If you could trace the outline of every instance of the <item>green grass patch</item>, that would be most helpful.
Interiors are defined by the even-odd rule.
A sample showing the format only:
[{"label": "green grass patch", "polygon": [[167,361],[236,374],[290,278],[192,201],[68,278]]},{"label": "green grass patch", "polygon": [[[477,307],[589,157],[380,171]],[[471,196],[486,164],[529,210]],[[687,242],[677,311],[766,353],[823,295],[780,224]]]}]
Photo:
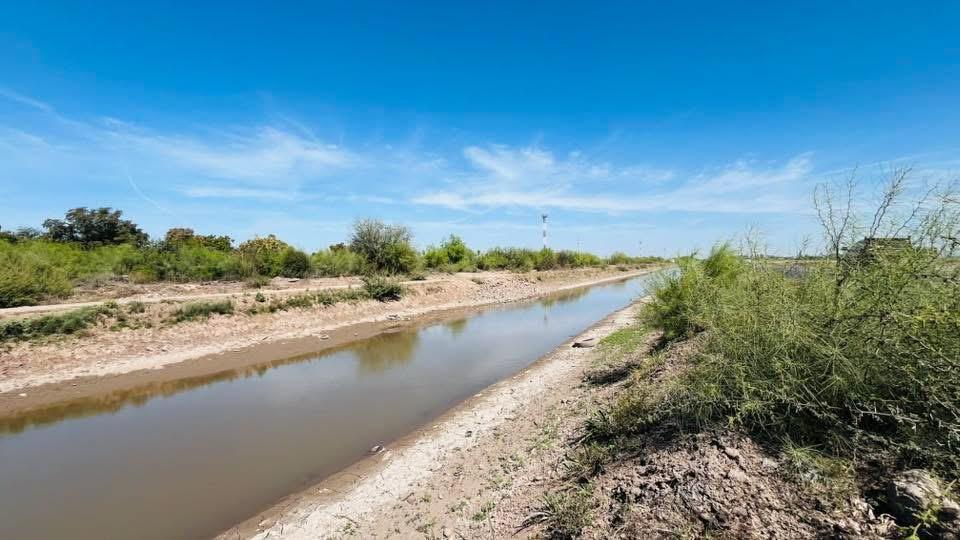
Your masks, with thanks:
[{"label": "green grass patch", "polygon": [[363,289],[370,298],[383,302],[390,301],[400,300],[405,292],[403,287],[398,281],[381,276],[365,276],[363,279]]},{"label": "green grass patch", "polygon": [[82,308],[61,313],[46,315],[38,317],[0,321],[0,341],[30,340],[50,336],[76,334],[94,325],[101,319],[115,312],[115,308],[112,304],[99,306]]},{"label": "green grass patch", "polygon": [[180,307],[173,312],[168,320],[172,323],[177,323],[210,318],[209,317],[214,314],[232,314],[235,309],[231,300],[226,300],[188,303]]},{"label": "green grass patch", "polygon": [[547,493],[543,498],[538,511],[531,515],[523,525],[529,525],[537,522],[545,524],[545,537],[557,540],[565,540],[579,538],[586,527],[592,523],[592,514],[595,504],[592,499],[592,491],[588,485],[582,487],[574,487],[568,490]]}]

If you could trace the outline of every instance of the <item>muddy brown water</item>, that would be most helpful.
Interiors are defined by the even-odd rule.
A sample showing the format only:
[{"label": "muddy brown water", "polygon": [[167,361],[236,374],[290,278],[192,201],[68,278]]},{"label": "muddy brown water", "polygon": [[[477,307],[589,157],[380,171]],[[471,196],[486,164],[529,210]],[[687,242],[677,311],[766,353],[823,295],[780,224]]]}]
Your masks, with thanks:
[{"label": "muddy brown water", "polygon": [[308,486],[363,458],[372,446],[396,440],[484,388],[518,372],[568,339],[642,294],[651,276],[643,276],[626,281],[570,291],[536,301],[487,309],[471,316],[379,335],[324,352],[202,377],[153,385],[38,410],[5,420],[0,429],[0,539],[208,538],[253,515],[288,494]]}]

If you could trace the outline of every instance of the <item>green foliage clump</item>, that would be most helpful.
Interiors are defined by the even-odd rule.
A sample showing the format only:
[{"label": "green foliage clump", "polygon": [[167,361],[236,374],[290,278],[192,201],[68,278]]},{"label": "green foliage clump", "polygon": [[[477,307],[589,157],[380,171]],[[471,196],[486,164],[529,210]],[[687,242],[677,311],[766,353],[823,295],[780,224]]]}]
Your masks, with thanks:
[{"label": "green foliage clump", "polygon": [[374,273],[382,273],[391,275],[409,273],[417,267],[418,262],[417,253],[412,244],[412,234],[408,227],[397,225],[387,225],[378,220],[366,219],[355,223],[349,246],[351,251],[363,257],[366,271]]},{"label": "green foliage clump", "polygon": [[166,232],[163,243],[170,247],[179,247],[185,245],[192,245],[226,252],[232,250],[232,240],[229,236],[223,235],[197,235],[192,228],[171,228]]},{"label": "green foliage clump", "polygon": [[604,261],[608,265],[639,265],[665,262],[663,258],[654,256],[629,256],[622,252],[614,252]]},{"label": "green foliage clump", "polygon": [[122,219],[122,211],[105,207],[92,210],[83,207],[70,209],[66,214],[64,219],[48,219],[42,224],[46,232],[44,236],[53,241],[78,244],[88,248],[97,246],[127,244],[142,245],[146,243],[149,236],[131,221]]},{"label": "green foliage clump", "polygon": [[[882,456],[901,465],[929,467],[955,477],[960,467],[960,277],[949,257],[956,246],[947,241],[937,249],[911,249],[887,252],[862,265],[814,264],[799,276],[789,276],[782,268],[759,259],[745,260],[722,248],[703,261],[689,259],[680,265],[680,273],[661,284],[647,310],[646,319],[672,339],[703,331],[703,347],[692,368],[671,385],[664,399],[653,402],[638,395],[620,405],[618,425],[638,428],[667,418],[687,425],[721,421],[840,456]],[[938,229],[937,236],[917,234],[916,243],[957,236]]]},{"label": "green foliage clump", "polygon": [[61,313],[29,318],[0,321],[0,342],[12,340],[29,340],[54,335],[75,334],[95,324],[101,317],[112,313],[116,307],[106,304],[102,306],[86,307]]},{"label": "green foliage clump", "polygon": [[0,308],[35,304],[43,299],[61,297],[68,295],[72,287],[66,271],[40,256],[22,248],[23,244],[15,245],[0,239]]},{"label": "green foliage clump", "polygon": [[375,299],[382,302],[398,300],[402,297],[404,290],[403,286],[399,282],[382,276],[372,275],[363,277],[363,286],[364,290],[371,299]]},{"label": "green foliage clump", "polygon": [[339,277],[344,276],[357,275],[361,273],[363,269],[364,260],[362,256],[352,251],[343,244],[331,245],[329,249],[318,251],[312,255],[312,265],[317,275],[329,277]]},{"label": "green foliage clump", "polygon": [[304,252],[291,247],[284,251],[280,260],[280,275],[285,277],[296,278],[303,278],[308,276],[311,271],[311,264],[310,257]]},{"label": "green foliage clump", "polygon": [[705,260],[699,261],[694,255],[678,258],[679,274],[662,275],[654,286],[653,301],[646,306],[642,316],[647,324],[663,330],[666,341],[690,337],[703,329],[700,310],[706,303],[706,297],[715,293],[717,286],[729,283],[741,273],[743,266],[742,260],[735,254],[728,244],[721,244],[713,248]]},{"label": "green foliage clump", "polygon": [[170,318],[170,322],[175,323],[209,318],[212,314],[229,314],[233,313],[234,306],[231,299],[216,301],[187,303],[173,312]]},{"label": "green foliage clump", "polygon": [[283,270],[283,257],[292,247],[280,240],[274,234],[266,237],[256,237],[241,243],[239,247],[240,259],[246,270],[252,274],[274,277],[280,275]]},{"label": "green foliage clump", "polygon": [[452,272],[461,271],[476,271],[475,253],[469,249],[462,239],[455,235],[451,235],[437,247],[430,246],[424,253],[423,257],[425,265],[428,268]]},{"label": "green foliage clump", "polygon": [[515,248],[492,248],[483,254],[478,261],[478,267],[482,270],[508,270],[522,272],[532,271],[536,267],[537,254],[534,250]]}]

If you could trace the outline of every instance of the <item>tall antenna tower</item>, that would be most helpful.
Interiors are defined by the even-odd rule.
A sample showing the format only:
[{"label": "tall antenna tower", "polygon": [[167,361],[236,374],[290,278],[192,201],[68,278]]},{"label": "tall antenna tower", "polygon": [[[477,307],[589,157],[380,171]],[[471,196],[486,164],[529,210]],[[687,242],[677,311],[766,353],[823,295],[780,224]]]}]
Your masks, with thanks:
[{"label": "tall antenna tower", "polygon": [[542,232],[543,248],[546,249],[547,247],[547,224],[548,214],[545,213],[541,215],[542,219],[543,227]]}]

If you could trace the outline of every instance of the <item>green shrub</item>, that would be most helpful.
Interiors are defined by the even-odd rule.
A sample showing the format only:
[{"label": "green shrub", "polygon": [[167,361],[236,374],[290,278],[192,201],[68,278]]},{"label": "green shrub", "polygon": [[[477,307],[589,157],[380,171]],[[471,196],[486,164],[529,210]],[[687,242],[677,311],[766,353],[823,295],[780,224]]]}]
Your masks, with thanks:
[{"label": "green shrub", "polygon": [[299,250],[292,248],[288,248],[281,257],[280,262],[281,269],[280,274],[285,277],[296,278],[304,278],[310,273],[311,267],[309,255]]},{"label": "green shrub", "polygon": [[170,320],[171,322],[176,323],[208,318],[213,314],[232,314],[234,308],[231,300],[223,300],[219,301],[199,302],[185,304],[172,313]]},{"label": "green shrub", "polygon": [[556,269],[559,266],[557,254],[552,250],[548,248],[544,248],[536,254],[535,258],[534,269],[542,271]]},{"label": "green shrub", "polygon": [[362,256],[365,263],[365,270],[369,272],[382,273],[390,275],[408,273],[417,267],[417,253],[411,244],[412,234],[407,227],[387,225],[378,220],[367,219],[359,221],[354,225],[354,229],[350,242],[350,250]]},{"label": "green shrub", "polygon": [[402,296],[404,292],[403,286],[397,281],[381,276],[374,275],[363,277],[363,284],[364,290],[369,297],[383,302],[388,301],[399,300]]},{"label": "green shrub", "polygon": [[331,246],[331,249],[319,251],[313,254],[312,259],[313,268],[317,275],[329,277],[336,277],[356,275],[362,274],[363,266],[363,257],[345,247],[335,246]]},{"label": "green shrub", "polygon": [[272,235],[266,237],[258,237],[241,243],[238,249],[240,253],[242,264],[256,274],[271,277],[275,277],[281,274],[283,270],[283,257],[292,247]]},{"label": "green shrub", "polygon": [[720,420],[837,455],[881,453],[907,465],[930,467],[954,476],[960,465],[960,285],[955,267],[925,251],[909,250],[885,256],[871,264],[845,270],[836,264],[815,266],[800,277],[787,277],[780,267],[755,260],[747,262],[725,251],[702,262],[681,263],[680,274],[658,287],[645,319],[675,338],[700,329],[706,330],[704,346],[692,369],[672,386],[666,399],[654,406],[639,406],[634,412],[646,422],[668,417],[694,424]]},{"label": "green shrub", "polygon": [[450,272],[465,271],[476,267],[475,260],[476,257],[473,251],[469,249],[462,239],[455,235],[450,235],[447,239],[443,241],[439,247],[430,247],[425,251],[423,256],[424,262],[427,268],[439,269]]},{"label": "green shrub", "polygon": [[43,299],[65,297],[70,293],[72,286],[65,270],[38,254],[32,252],[28,249],[32,242],[12,244],[6,241],[0,241],[0,307],[11,307],[36,304]]},{"label": "green shrub", "polygon": [[87,307],[56,314],[46,315],[38,317],[0,321],[0,341],[34,339],[54,335],[67,335],[76,333],[93,325],[103,316],[114,312],[115,308],[109,305]]},{"label": "green shrub", "polygon": [[703,329],[702,308],[716,292],[717,286],[730,283],[743,271],[744,265],[742,261],[726,243],[714,247],[708,257],[701,262],[694,255],[678,258],[679,273],[675,275],[662,275],[654,280],[652,301],[645,307],[642,318],[649,325],[663,330],[666,341],[689,337]]}]

